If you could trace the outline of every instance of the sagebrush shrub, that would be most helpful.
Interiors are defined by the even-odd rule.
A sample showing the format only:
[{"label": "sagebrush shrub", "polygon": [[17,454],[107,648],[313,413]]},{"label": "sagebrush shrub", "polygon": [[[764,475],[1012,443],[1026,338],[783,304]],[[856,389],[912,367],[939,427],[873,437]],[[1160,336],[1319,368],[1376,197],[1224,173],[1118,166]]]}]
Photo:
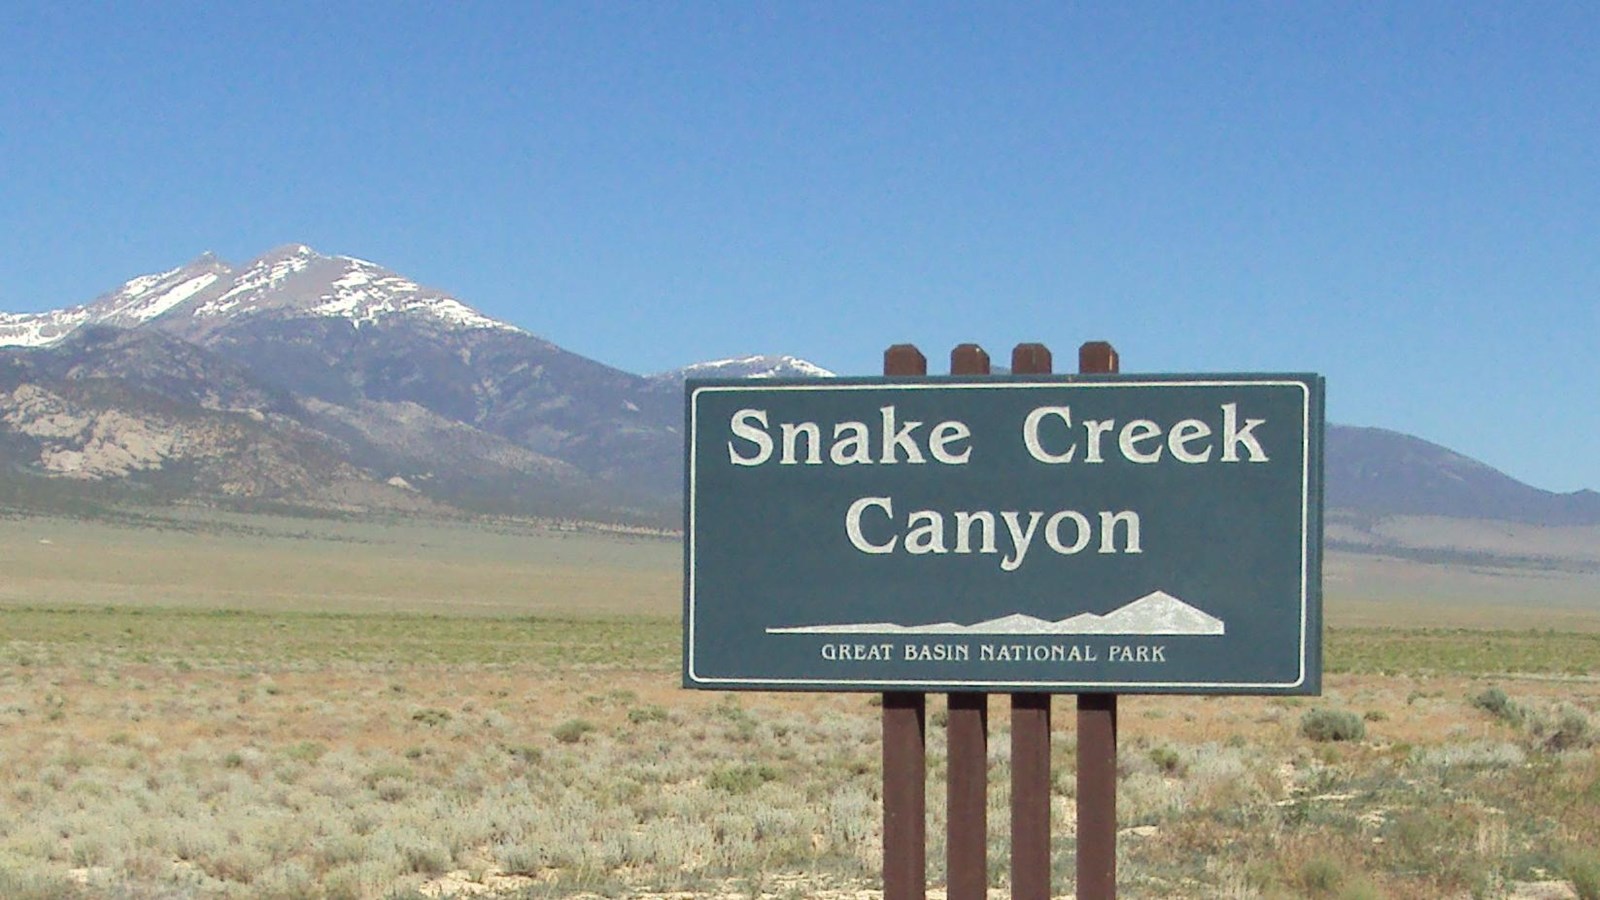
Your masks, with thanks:
[{"label": "sagebrush shrub", "polygon": [[1514,726],[1520,725],[1524,717],[1524,712],[1520,706],[1510,699],[1504,690],[1498,687],[1489,687],[1471,698],[1471,705],[1492,715]]},{"label": "sagebrush shrub", "polygon": [[1302,717],[1300,727],[1301,733],[1311,740],[1320,742],[1361,740],[1365,735],[1365,723],[1361,717],[1350,711],[1325,708],[1315,708],[1305,713]]},{"label": "sagebrush shrub", "polygon": [[596,725],[586,720],[578,718],[568,720],[557,726],[552,733],[557,741],[568,744],[576,743],[584,738],[588,734],[596,730]]},{"label": "sagebrush shrub", "polygon": [[1580,900],[1600,900],[1600,856],[1583,856],[1575,853],[1569,855],[1563,863],[1563,873],[1571,883]]}]

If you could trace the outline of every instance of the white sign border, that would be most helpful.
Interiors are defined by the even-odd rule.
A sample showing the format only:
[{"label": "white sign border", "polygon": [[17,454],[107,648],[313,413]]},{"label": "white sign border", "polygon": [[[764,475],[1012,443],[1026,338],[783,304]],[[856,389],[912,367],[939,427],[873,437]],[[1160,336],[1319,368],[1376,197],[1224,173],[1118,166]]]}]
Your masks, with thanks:
[{"label": "white sign border", "polygon": [[[814,384],[771,384],[753,380],[750,384],[696,386],[689,398],[685,534],[686,552],[685,591],[685,677],[691,687],[724,685],[755,690],[768,685],[774,688],[867,693],[898,689],[922,689],[942,691],[955,687],[995,692],[1104,693],[1159,693],[1161,688],[1186,692],[1208,689],[1290,691],[1305,684],[1308,674],[1310,580],[1311,400],[1311,386],[1304,381],[1283,379],[1133,379],[1028,381],[1000,378],[990,382],[942,381],[886,381],[840,383],[821,378]],[[1162,387],[1294,387],[1302,392],[1301,549],[1300,570],[1300,636],[1298,677],[1293,682],[1101,682],[1000,681],[947,679],[929,680],[875,680],[854,682],[807,678],[702,677],[695,672],[695,485],[699,398],[704,393],[797,391],[906,390],[1007,390],[1026,389]]]}]

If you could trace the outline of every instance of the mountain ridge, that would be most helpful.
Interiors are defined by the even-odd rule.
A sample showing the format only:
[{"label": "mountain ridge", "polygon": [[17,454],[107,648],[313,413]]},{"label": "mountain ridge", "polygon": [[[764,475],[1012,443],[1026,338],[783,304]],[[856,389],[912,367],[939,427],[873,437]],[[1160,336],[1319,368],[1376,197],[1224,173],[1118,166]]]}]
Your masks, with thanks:
[{"label": "mountain ridge", "polygon": [[1482,462],[1422,438],[1388,429],[1364,426],[1329,425],[1325,451],[1326,502],[1329,506],[1390,515],[1431,515],[1564,525],[1600,525],[1600,493],[1586,489],[1562,493],[1535,488]]},{"label": "mountain ridge", "polygon": [[[236,267],[207,252],[176,268],[134,277],[86,303],[40,313],[0,313],[0,451],[4,478],[70,478],[59,467],[83,452],[117,455],[94,434],[98,422],[114,422],[113,393],[141,416],[159,406],[175,415],[159,421],[216,423],[237,414],[276,436],[261,441],[330,462],[319,487],[314,476],[242,479],[283,502],[296,502],[293,484],[320,498],[334,481],[381,486],[372,496],[391,499],[396,484],[407,500],[502,514],[578,514],[676,523],[681,488],[682,388],[687,377],[828,377],[834,373],[800,357],[776,354],[714,359],[651,375],[634,374],[566,350],[522,328],[491,318],[452,296],[358,257],[321,254],[305,244],[285,244]],[[1375,515],[1439,515],[1563,525],[1600,524],[1600,493],[1543,491],[1438,445],[1401,432],[1330,424],[1327,439],[1327,505]],[[248,446],[219,443],[240,458],[197,462],[185,455],[142,458],[140,473],[96,477],[148,479],[157,470],[180,495],[186,488],[177,470],[257,465],[291,468],[289,452],[247,464]],[[65,420],[81,424],[80,432],[50,437],[46,397],[78,404]],[[221,481],[195,476],[187,482],[198,497]]]},{"label": "mountain ridge", "polygon": [[[461,301],[359,258],[321,255],[304,244],[290,243],[235,269],[209,253],[177,268],[131,279],[87,303],[54,311],[0,316],[0,354],[54,395],[72,374],[106,370],[108,349],[140,360],[120,370],[142,404],[155,392],[205,408],[215,383],[248,381],[257,405],[280,413],[273,427],[305,431],[372,485],[406,484],[438,503],[498,514],[548,513],[666,520],[674,480],[665,476],[677,446],[678,410],[643,378],[578,356],[515,326],[488,318]],[[63,475],[26,451],[46,452],[35,440],[19,438],[7,460],[11,475]],[[145,461],[158,470],[171,462]]]},{"label": "mountain ridge", "polygon": [[208,251],[186,264],[170,270],[138,276],[84,304],[36,313],[0,313],[0,346],[48,346],[85,324],[134,328],[152,325],[190,339],[205,336],[212,328],[243,316],[272,315],[289,318],[314,316],[346,319],[360,325],[398,314],[431,317],[444,326],[522,331],[520,327],[489,317],[445,292],[425,287],[375,263],[351,256],[324,255],[303,244],[288,244],[276,248],[235,268]]}]

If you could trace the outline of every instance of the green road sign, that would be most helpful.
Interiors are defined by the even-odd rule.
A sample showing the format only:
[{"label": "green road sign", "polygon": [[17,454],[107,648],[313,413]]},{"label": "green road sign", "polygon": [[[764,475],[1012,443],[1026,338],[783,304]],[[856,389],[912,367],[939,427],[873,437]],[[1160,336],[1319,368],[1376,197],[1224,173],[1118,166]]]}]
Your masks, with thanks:
[{"label": "green road sign", "polygon": [[1313,375],[1206,375],[1202,376],[1026,376],[973,378],[690,381],[686,390],[685,686],[707,689],[1116,692],[1121,693],[1318,693],[1321,671],[1322,379]]}]

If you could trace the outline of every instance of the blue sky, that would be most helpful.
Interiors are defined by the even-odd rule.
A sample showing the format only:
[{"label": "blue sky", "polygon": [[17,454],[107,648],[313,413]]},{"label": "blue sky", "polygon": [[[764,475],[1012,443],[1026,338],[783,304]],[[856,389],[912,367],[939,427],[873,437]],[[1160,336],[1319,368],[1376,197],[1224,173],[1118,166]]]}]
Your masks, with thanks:
[{"label": "blue sky", "polygon": [[875,374],[885,345],[914,341],[940,366],[951,346],[971,339],[1002,360],[1016,341],[1043,340],[1066,366],[1082,340],[1111,339],[1129,372],[1314,371],[1328,376],[1331,420],[1396,428],[1440,442],[1547,489],[1600,488],[1600,8],[1592,4],[766,3],[173,4],[6,4],[0,27],[0,309],[23,312],[81,303],[135,275],[174,267],[208,249],[237,264],[289,241],[374,260],[590,357],[637,373],[750,352],[796,353],[846,374]]}]

